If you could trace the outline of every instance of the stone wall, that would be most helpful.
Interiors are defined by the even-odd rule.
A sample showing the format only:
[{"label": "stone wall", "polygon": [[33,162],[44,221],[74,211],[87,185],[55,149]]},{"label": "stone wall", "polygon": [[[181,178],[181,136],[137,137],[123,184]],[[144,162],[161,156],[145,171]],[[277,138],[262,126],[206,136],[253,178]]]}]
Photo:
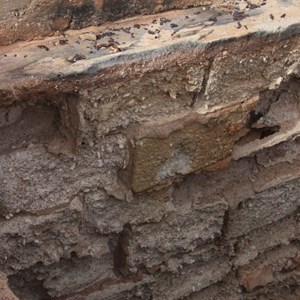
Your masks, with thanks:
[{"label": "stone wall", "polygon": [[[300,43],[299,2],[267,0],[266,5],[254,5],[255,1],[243,3],[233,11],[199,7],[140,17],[97,27],[66,31],[63,35],[0,47],[0,175],[0,270],[7,278],[9,287],[22,300],[58,299],[77,300],[109,299],[218,300],[258,299],[287,300],[299,299],[300,237],[299,217],[300,195]],[[6,290],[11,300],[16,297]]]}]

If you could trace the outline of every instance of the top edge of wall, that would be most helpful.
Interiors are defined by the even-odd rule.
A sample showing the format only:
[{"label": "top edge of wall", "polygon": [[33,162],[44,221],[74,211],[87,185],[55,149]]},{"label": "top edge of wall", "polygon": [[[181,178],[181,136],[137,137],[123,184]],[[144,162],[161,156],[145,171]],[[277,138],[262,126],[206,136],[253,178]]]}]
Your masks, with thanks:
[{"label": "top edge of wall", "polygon": [[0,9],[0,45],[8,45],[20,41],[31,40],[53,35],[60,32],[70,29],[81,29],[90,26],[97,26],[109,22],[136,16],[156,13],[178,9],[182,9],[194,7],[201,7],[219,6],[226,7],[235,1],[229,0],[55,0],[51,1],[43,0],[3,0]]}]

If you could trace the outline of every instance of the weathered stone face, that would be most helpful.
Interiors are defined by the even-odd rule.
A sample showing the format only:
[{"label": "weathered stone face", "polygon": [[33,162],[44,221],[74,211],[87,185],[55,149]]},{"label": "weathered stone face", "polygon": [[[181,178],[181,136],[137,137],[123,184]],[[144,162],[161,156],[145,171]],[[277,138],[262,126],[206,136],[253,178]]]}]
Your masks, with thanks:
[{"label": "weathered stone face", "polygon": [[[34,11],[36,32],[30,31],[31,25],[12,30],[12,40],[20,35],[24,39],[54,31],[65,31],[50,38],[0,47],[0,271],[6,273],[8,285],[21,300],[60,299],[68,300],[179,299],[246,299],[299,300],[299,228],[300,128],[299,124],[300,74],[299,2],[295,1],[119,1],[33,1],[5,2],[0,12],[6,16],[0,23],[8,20],[5,8],[17,13],[9,22],[33,20],[33,7],[42,4]],[[64,30],[68,28],[79,28],[102,21],[186,6],[210,4],[223,8],[220,12],[209,6],[143,16],[79,30]],[[0,287],[5,289],[5,297],[16,298],[8,291],[5,278],[0,273]]]},{"label": "weathered stone face", "polygon": [[185,117],[174,122],[165,123],[140,129],[136,139],[133,156],[132,187],[135,192],[141,192],[158,184],[161,184],[169,179],[178,175],[184,175],[195,171],[204,169],[230,156],[232,151],[235,140],[235,135],[241,127],[246,114],[243,114],[241,107],[235,107],[230,111],[225,111],[221,114],[213,115],[208,118],[200,115],[193,115]]}]

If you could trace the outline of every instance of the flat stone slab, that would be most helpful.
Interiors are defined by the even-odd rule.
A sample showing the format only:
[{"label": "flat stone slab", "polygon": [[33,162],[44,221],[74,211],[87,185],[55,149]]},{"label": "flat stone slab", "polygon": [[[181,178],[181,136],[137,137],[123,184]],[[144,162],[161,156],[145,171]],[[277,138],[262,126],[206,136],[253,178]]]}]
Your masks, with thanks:
[{"label": "flat stone slab", "polygon": [[266,5],[253,9],[240,10],[232,14],[225,12],[200,8],[168,12],[162,14],[138,17],[97,27],[89,27],[79,31],[68,31],[63,35],[47,38],[43,40],[18,43],[0,48],[0,92],[2,103],[9,98],[17,100],[26,89],[37,87],[47,80],[48,84],[44,88],[40,86],[41,90],[49,89],[49,85],[61,91],[72,89],[65,84],[70,79],[98,74],[97,83],[122,80],[155,70],[161,70],[169,66],[187,64],[193,60],[207,49],[213,45],[251,36],[275,36],[280,39],[298,34],[300,30],[300,2],[296,1],[269,0]]}]

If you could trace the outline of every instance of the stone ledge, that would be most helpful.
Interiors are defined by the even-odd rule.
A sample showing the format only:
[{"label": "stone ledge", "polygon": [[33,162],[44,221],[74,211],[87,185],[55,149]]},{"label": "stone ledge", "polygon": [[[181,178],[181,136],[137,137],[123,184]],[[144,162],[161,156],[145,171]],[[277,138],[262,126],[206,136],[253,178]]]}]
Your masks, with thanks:
[{"label": "stone ledge", "polygon": [[[222,12],[220,16],[214,11],[201,11],[201,9],[193,9],[131,19],[115,23],[102,27],[92,27],[79,31],[67,31],[64,36],[48,38],[42,41],[34,41],[27,43],[20,43],[0,48],[0,63],[2,67],[0,78],[0,92],[2,104],[8,97],[12,101],[16,100],[27,94],[34,89],[40,93],[46,90],[51,93],[73,92],[86,85],[85,79],[92,84],[102,85],[139,76],[146,73],[169,68],[170,66],[187,64],[211,58],[222,48],[224,52],[234,52],[237,45],[241,46],[249,41],[255,51],[263,51],[259,47],[260,43],[276,43],[280,40],[297,36],[300,30],[300,24],[298,16],[300,11],[300,4],[295,2],[282,6],[279,2],[270,0],[267,5],[245,12],[248,16],[240,21],[233,20],[233,16]],[[171,20],[161,25],[152,23],[158,19],[165,18]],[[213,82],[208,82],[206,93],[213,91],[214,86]],[[179,26],[172,29],[170,23]],[[105,36],[97,41],[97,36]],[[76,79],[79,75],[81,84]],[[273,21],[269,15],[275,16]],[[239,42],[231,45],[234,40]],[[115,34],[110,37],[104,37],[111,34]],[[130,30],[131,34],[125,31]]]}]

